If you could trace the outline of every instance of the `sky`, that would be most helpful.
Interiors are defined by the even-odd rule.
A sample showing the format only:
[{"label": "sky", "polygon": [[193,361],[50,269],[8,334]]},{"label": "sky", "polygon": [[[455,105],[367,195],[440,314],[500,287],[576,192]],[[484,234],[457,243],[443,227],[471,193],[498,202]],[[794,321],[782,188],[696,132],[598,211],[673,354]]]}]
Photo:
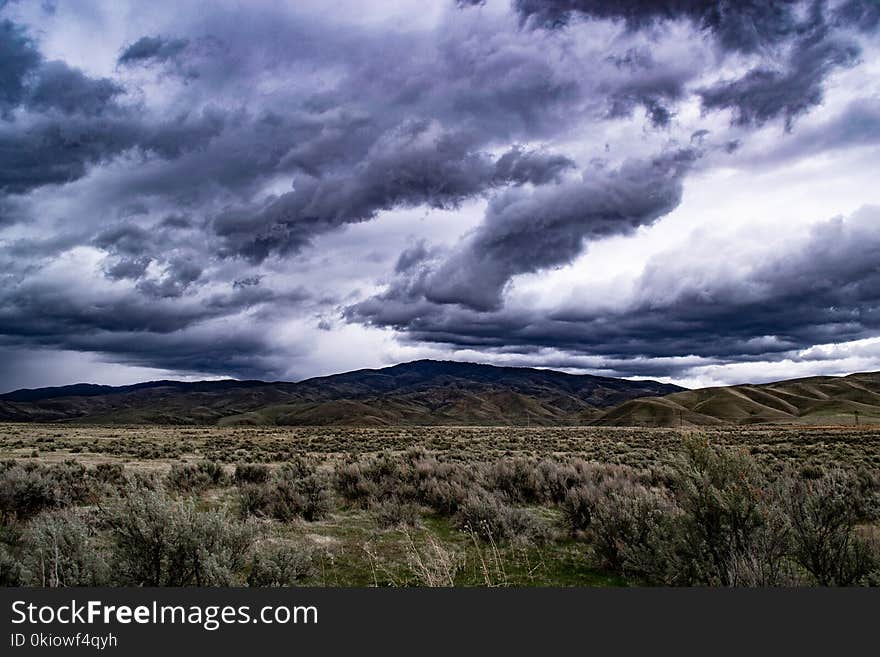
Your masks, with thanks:
[{"label": "sky", "polygon": [[426,357],[657,380],[695,387],[880,370],[880,8],[879,0],[620,0],[452,0],[132,2],[117,0],[0,0],[0,391],[87,381],[121,385],[151,379],[247,378],[293,380]]}]

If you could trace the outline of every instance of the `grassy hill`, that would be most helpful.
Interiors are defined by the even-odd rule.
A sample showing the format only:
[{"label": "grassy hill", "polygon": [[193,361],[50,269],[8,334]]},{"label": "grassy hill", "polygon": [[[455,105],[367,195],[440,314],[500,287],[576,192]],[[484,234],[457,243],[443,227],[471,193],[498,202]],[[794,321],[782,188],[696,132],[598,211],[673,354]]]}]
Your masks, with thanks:
[{"label": "grassy hill", "polygon": [[741,385],[690,390],[651,381],[633,381],[526,368],[497,367],[470,363],[423,360],[381,369],[366,369],[294,383],[232,380],[196,382],[158,381],[119,387],[86,384],[19,391],[0,395],[0,421],[97,423],[104,424],[194,424],[227,426],[312,425],[383,426],[394,425],[567,425],[680,427],[765,424],[854,425],[857,412],[862,424],[880,424],[880,373],[863,373],[840,377],[814,377],[755,385]]},{"label": "grassy hill", "polygon": [[191,383],[162,381],[119,387],[97,386],[89,384],[17,391],[0,396],[0,421],[67,421],[113,424],[318,425],[395,425],[463,424],[480,425],[521,424],[547,425],[582,424],[599,415],[600,410],[640,396],[659,395],[684,390],[677,386],[648,381],[634,381],[526,368],[498,367],[469,363],[423,360],[381,369],[367,369],[298,382],[220,381]]},{"label": "grassy hill", "polygon": [[880,373],[860,373],[842,377],[813,377],[756,385],[741,385],[690,390],[659,397],[649,397],[629,400],[600,414],[592,423],[599,426],[655,426],[659,427],[770,424],[834,425],[855,424],[856,412],[862,424],[880,424]]}]

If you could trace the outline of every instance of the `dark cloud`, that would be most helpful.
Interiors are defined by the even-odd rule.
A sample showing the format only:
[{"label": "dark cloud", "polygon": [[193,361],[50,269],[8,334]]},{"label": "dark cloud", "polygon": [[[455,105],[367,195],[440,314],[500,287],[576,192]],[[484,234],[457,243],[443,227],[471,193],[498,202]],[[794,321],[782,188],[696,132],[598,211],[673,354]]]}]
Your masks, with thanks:
[{"label": "dark cloud", "polygon": [[152,258],[144,256],[145,257],[120,257],[106,263],[104,270],[107,277],[116,280],[126,279],[133,280],[137,280],[144,276]]},{"label": "dark cloud", "polygon": [[24,28],[4,18],[0,23],[0,111],[5,119],[9,119],[11,110],[23,104],[36,111],[56,109],[68,115],[78,113],[97,116],[102,113],[112,104],[113,98],[123,92],[122,87],[107,78],[94,79],[60,61],[45,62],[35,43]]},{"label": "dark cloud", "polygon": [[[657,346],[644,352],[669,355],[682,344],[691,343],[691,353],[730,357],[801,349],[815,344],[858,339],[874,335],[880,326],[880,272],[876,265],[880,251],[880,237],[875,228],[880,215],[879,207],[866,207],[846,219],[840,217],[815,225],[807,235],[775,253],[759,252],[736,268],[717,268],[708,275],[704,257],[690,265],[680,252],[650,262],[639,282],[635,303],[619,318],[630,338],[639,338],[644,345],[653,340]],[[559,320],[599,322],[599,318],[578,316],[577,311],[558,315]],[[665,327],[661,332],[651,329]]]},{"label": "dark cloud", "polygon": [[[144,277],[143,262],[134,257],[117,259],[107,274],[111,282],[105,285],[73,278],[75,269],[68,276],[44,278],[9,275],[0,278],[0,344],[115,354],[120,362],[157,367],[175,366],[183,371],[235,374],[259,371],[261,358],[270,356],[268,344],[257,319],[231,330],[228,321],[240,313],[265,307],[268,321],[276,305],[288,309],[309,299],[309,293],[301,288],[288,293],[260,285],[231,286],[231,293],[199,294],[201,267],[183,258],[171,258],[161,266],[160,277]],[[251,344],[253,358],[247,359],[235,344]],[[223,356],[226,346],[234,350]],[[133,287],[126,279],[138,280]]]},{"label": "dark cloud", "polygon": [[[193,329],[166,334],[120,331],[101,335],[93,334],[73,335],[61,342],[46,338],[39,341],[29,340],[27,344],[44,349],[84,352],[96,355],[98,359],[123,365],[164,369],[178,374],[234,376],[243,379],[280,379],[284,371],[273,356],[271,347],[259,331],[246,328],[233,332],[221,325],[207,324]],[[4,357],[0,366],[0,373],[5,381],[13,381],[16,377],[16,368],[7,366],[10,360],[14,363],[16,354],[22,352],[23,344],[14,340],[6,340],[0,347],[0,352]],[[71,373],[72,381],[92,376],[80,367],[79,371]]]},{"label": "dark cloud", "polygon": [[40,69],[38,78],[27,99],[28,106],[38,111],[57,109],[68,115],[79,113],[89,115],[100,115],[112,107],[114,98],[123,92],[122,87],[107,78],[93,79],[59,61],[44,63]]},{"label": "dark cloud", "polygon": [[[339,331],[340,303],[351,321],[397,328],[412,340],[532,354],[545,349],[600,356],[622,368],[675,367],[664,361],[636,363],[633,358],[666,359],[695,350],[716,357],[738,352],[745,359],[828,335],[863,336],[872,324],[867,309],[851,324],[829,318],[833,301],[841,318],[858,303],[872,304],[867,287],[840,298],[845,276],[874,279],[854,261],[816,301],[826,316],[770,280],[773,270],[742,283],[773,290],[763,301],[789,307],[792,330],[785,329],[783,311],[761,323],[754,308],[715,281],[719,299],[730,299],[730,314],[699,301],[699,273],[682,272],[682,262],[663,264],[692,285],[694,298],[659,303],[655,273],[639,281],[646,296],[608,314],[508,308],[505,292],[514,277],[566,265],[604,237],[630,235],[676,209],[701,151],[711,152],[698,166],[771,166],[787,158],[874,143],[878,113],[871,98],[854,98],[847,109],[821,121],[798,120],[824,101],[830,74],[859,64],[878,24],[877,3],[855,0],[833,2],[595,2],[514,0],[509,11],[454,9],[427,28],[386,19],[355,24],[303,7],[274,6],[260,11],[221,1],[207,13],[187,5],[156,7],[154,33],[125,44],[106,20],[108,46],[89,53],[77,30],[56,27],[78,13],[62,5],[44,28],[0,20],[0,347],[93,351],[117,362],[195,372],[264,376],[285,372],[297,325]],[[778,118],[792,130],[771,148],[751,149],[753,128]],[[854,252],[871,244],[870,236],[848,237],[849,221],[839,236]],[[43,37],[53,53],[72,52],[85,59],[48,61],[40,50]],[[815,267],[835,265],[845,254],[811,252]],[[711,112],[732,111],[733,125],[720,127]],[[481,223],[469,224],[473,211],[486,206]],[[375,293],[383,275],[391,277],[383,295]]]},{"label": "dark cloud", "polygon": [[880,234],[876,229],[880,207],[866,207],[848,218],[835,218],[815,225],[808,234],[780,249],[755,251],[726,264],[725,243],[705,243],[698,235],[675,251],[651,259],[636,284],[634,295],[618,308],[587,309],[575,307],[545,313],[500,308],[492,312],[480,312],[457,305],[435,304],[423,299],[403,299],[392,296],[369,301],[349,309],[349,319],[370,322],[404,331],[409,340],[433,342],[459,347],[528,351],[545,348],[617,362],[617,372],[630,375],[670,375],[693,366],[687,358],[677,365],[669,360],[687,355],[713,362],[740,362],[774,360],[810,346],[873,337],[880,327]]},{"label": "dark cloud", "polygon": [[[563,28],[574,18],[623,21],[628,30],[634,31],[667,21],[687,21],[714,38],[724,52],[759,55],[760,63],[737,80],[725,81],[700,92],[704,110],[733,109],[735,123],[742,125],[758,125],[782,116],[789,130],[794,119],[822,101],[825,78],[836,69],[853,65],[862,51],[848,30],[872,32],[880,21],[880,11],[872,0],[850,0],[841,4],[818,0],[811,2],[799,0],[711,0],[626,0],[622,2],[604,2],[597,0],[515,0],[515,6],[527,24],[553,29]],[[667,125],[672,114],[668,102],[681,96],[682,83],[678,82],[663,89],[624,89],[613,96],[612,115],[628,115],[634,106],[643,105],[654,125]],[[645,59],[628,57],[618,60],[621,64],[631,65]]]},{"label": "dark cloud", "polygon": [[301,250],[316,235],[346,224],[362,222],[373,218],[379,211],[402,207],[426,206],[439,209],[455,208],[463,201],[497,186],[548,183],[574,164],[566,157],[514,147],[495,161],[486,153],[473,150],[473,138],[468,134],[444,132],[436,122],[414,121],[404,124],[375,143],[360,163],[342,175],[300,178],[294,183],[295,189],[260,207],[247,206],[228,210],[214,218],[213,227],[229,255],[239,255],[258,262],[274,252],[284,254]]},{"label": "dark cloud", "polygon": [[156,126],[146,126],[138,145],[144,151],[152,153],[164,159],[175,159],[188,152],[202,149],[223,132],[228,116],[219,109],[208,107],[200,113],[184,112]]},{"label": "dark cloud", "polygon": [[798,0],[620,0],[613,3],[600,0],[514,0],[515,7],[525,21],[546,28],[564,28],[574,17],[621,21],[631,30],[645,28],[662,21],[687,20],[699,28],[714,35],[722,46],[730,50],[751,53],[797,33],[801,26],[797,8],[806,4]]},{"label": "dark cloud", "polygon": [[121,119],[108,119],[97,121],[73,117],[62,121],[50,119],[37,119],[24,131],[20,125],[0,124],[0,152],[3,156],[0,160],[0,192],[17,194],[49,184],[60,184],[76,180],[84,176],[91,165],[106,161],[138,144],[140,133],[139,126]]},{"label": "dark cloud", "polygon": [[193,283],[199,279],[203,272],[202,267],[185,258],[177,257],[170,260],[167,264],[161,280],[141,280],[136,288],[147,297],[154,298],[173,298],[182,296]]},{"label": "dark cloud", "polygon": [[0,229],[22,221],[27,217],[27,213],[22,209],[20,204],[13,199],[7,198],[0,196]]},{"label": "dark cloud", "polygon": [[135,331],[155,333],[170,333],[183,329],[200,320],[210,318],[212,313],[196,304],[185,306],[155,302],[147,303],[141,294],[128,291],[120,293],[99,295],[87,292],[74,293],[59,286],[30,282],[7,288],[3,296],[4,307],[0,313],[0,329],[4,335],[32,338],[37,341],[49,339],[60,343],[75,342],[77,335],[108,336],[114,332]]},{"label": "dark cloud", "polygon": [[24,28],[7,19],[2,19],[0,23],[0,116],[7,116],[10,109],[14,108],[22,102],[25,96],[27,78],[38,66],[41,60],[40,54]]},{"label": "dark cloud", "polygon": [[105,250],[131,255],[143,253],[153,240],[153,235],[143,228],[135,224],[127,223],[113,226],[97,235],[93,242],[96,246]]},{"label": "dark cloud", "polygon": [[623,56],[612,56],[608,58],[619,70],[627,72],[622,81],[609,86],[607,90],[610,103],[608,114],[609,118],[630,117],[637,106],[643,106],[650,121],[654,126],[663,127],[669,125],[674,113],[671,107],[685,96],[685,88],[692,74],[686,70],[664,67],[656,62],[649,49],[642,47],[628,50]]},{"label": "dark cloud", "polygon": [[426,244],[425,240],[419,240],[417,243],[404,250],[399,256],[396,262],[394,270],[397,274],[410,272],[418,265],[428,259],[430,252]]},{"label": "dark cloud", "polygon": [[382,317],[382,304],[402,295],[411,299],[420,295],[434,304],[460,304],[479,311],[497,310],[502,303],[501,294],[508,281],[515,275],[566,264],[582,252],[585,242],[615,235],[624,235],[653,222],[672,211],[681,200],[683,178],[698,155],[693,150],[676,150],[647,161],[632,161],[610,171],[597,168],[585,171],[581,178],[531,190],[510,189],[491,200],[483,222],[465,241],[439,261],[428,263],[416,279],[410,275],[418,255],[427,258],[426,250],[404,253],[397,267],[406,274],[386,295],[358,306],[356,312]]},{"label": "dark cloud", "polygon": [[754,153],[744,156],[746,165],[757,167],[767,167],[820,153],[832,153],[841,149],[854,148],[871,148],[880,143],[880,100],[871,98],[856,100],[850,103],[839,113],[816,125],[802,126],[786,139],[778,148],[768,152]]},{"label": "dark cloud", "polygon": [[797,44],[792,53],[787,68],[782,70],[760,68],[752,70],[738,80],[724,82],[700,92],[703,107],[708,110],[731,108],[734,112],[734,122],[741,125],[760,125],[779,116],[784,117],[786,129],[790,130],[795,118],[823,101],[823,81],[834,68],[851,66],[856,63],[860,50],[856,44],[846,40],[829,38],[815,41],[805,41]]},{"label": "dark cloud", "polygon": [[171,214],[162,219],[159,225],[163,228],[180,229],[192,228],[192,221],[188,216],[177,214]]},{"label": "dark cloud", "polygon": [[880,4],[874,0],[844,0],[844,2],[838,4],[834,11],[833,15],[835,23],[844,25],[853,26],[863,32],[867,33],[876,30],[880,22]]},{"label": "dark cloud", "polygon": [[165,62],[178,56],[187,48],[189,40],[181,38],[168,38],[160,36],[144,36],[125,48],[117,60],[120,65],[147,64],[154,62]]},{"label": "dark cloud", "polygon": [[[125,92],[121,85],[107,78],[93,78],[61,61],[45,62],[24,28],[4,19],[0,24],[0,109],[6,119],[0,125],[0,192],[20,194],[45,185],[68,183],[83,178],[92,166],[108,162],[132,149],[159,158],[172,159],[201,146],[216,136],[223,129],[224,117],[222,112],[208,108],[200,113],[191,112],[154,122],[144,117],[142,107],[121,105],[117,100]],[[27,113],[12,122],[9,112],[17,107]]]},{"label": "dark cloud", "polygon": [[233,289],[237,289],[251,287],[260,285],[263,277],[258,275],[254,275],[235,280],[233,283]]},{"label": "dark cloud", "polygon": [[218,134],[223,121],[212,111],[196,117],[184,115],[157,125],[147,123],[132,113],[103,117],[72,116],[61,119],[38,116],[25,128],[20,124],[0,124],[0,191],[15,194],[22,193],[41,186],[72,182],[85,176],[92,166],[110,161],[124,153],[134,150],[146,156],[174,159],[186,152],[200,148]]},{"label": "dark cloud", "polygon": [[542,185],[554,181],[558,182],[562,173],[575,167],[575,163],[570,159],[564,156],[547,152],[541,152],[527,151],[519,146],[514,146],[496,161],[494,180],[501,185],[510,183],[520,185],[527,183]]},{"label": "dark cloud", "polygon": [[91,337],[79,340],[75,346],[77,350],[90,351],[110,357],[123,364],[158,368],[179,372],[232,376],[243,379],[277,380],[283,378],[286,368],[278,359],[272,346],[261,331],[246,327],[230,332],[227,326],[209,324],[187,331],[182,331],[167,335],[126,333],[122,332],[99,339]]}]

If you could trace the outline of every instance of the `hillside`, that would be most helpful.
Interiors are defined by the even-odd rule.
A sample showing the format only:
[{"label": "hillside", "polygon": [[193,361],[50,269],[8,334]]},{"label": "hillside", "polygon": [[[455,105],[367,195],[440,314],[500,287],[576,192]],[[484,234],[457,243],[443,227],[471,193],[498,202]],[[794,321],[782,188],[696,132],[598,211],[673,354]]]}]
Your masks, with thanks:
[{"label": "hillside", "polygon": [[880,372],[854,374],[843,377],[813,377],[756,385],[740,385],[683,391],[660,397],[648,397],[629,400],[600,414],[591,424],[599,426],[650,426],[663,427],[761,424],[765,423],[778,424],[828,425],[854,424],[858,413],[860,423],[868,424],[880,423]]},{"label": "hillside", "polygon": [[368,369],[306,380],[299,383],[225,380],[190,383],[170,381],[160,381],[117,387],[78,384],[71,386],[14,391],[0,396],[0,421],[75,422],[121,424],[320,425],[462,424],[485,425],[514,424],[550,425],[583,423],[600,414],[603,409],[635,398],[681,391],[681,387],[649,381],[636,381],[525,368],[502,367],[458,362],[422,360],[380,369]]}]

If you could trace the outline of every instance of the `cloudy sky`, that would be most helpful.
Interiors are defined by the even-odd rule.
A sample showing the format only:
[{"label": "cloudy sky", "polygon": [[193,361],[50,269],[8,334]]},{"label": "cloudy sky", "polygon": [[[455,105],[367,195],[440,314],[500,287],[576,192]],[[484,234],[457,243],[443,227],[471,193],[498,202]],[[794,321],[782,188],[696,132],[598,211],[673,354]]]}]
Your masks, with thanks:
[{"label": "cloudy sky", "polygon": [[116,384],[159,378],[233,377],[289,380],[428,357],[656,379],[697,386],[880,369],[880,2],[876,0],[659,0],[607,2],[596,0],[343,0],[164,2],[0,0],[0,390],[87,381]]}]

